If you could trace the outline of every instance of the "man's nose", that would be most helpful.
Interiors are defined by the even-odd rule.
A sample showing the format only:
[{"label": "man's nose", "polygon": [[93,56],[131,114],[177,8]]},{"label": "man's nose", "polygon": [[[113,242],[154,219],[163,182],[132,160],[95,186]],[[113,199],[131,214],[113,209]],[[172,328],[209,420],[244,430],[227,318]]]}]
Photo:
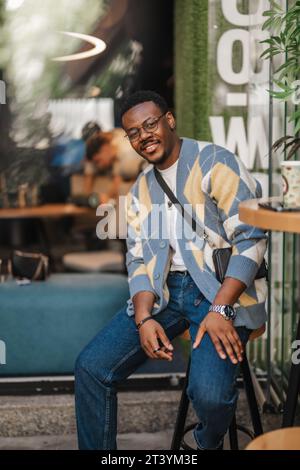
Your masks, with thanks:
[{"label": "man's nose", "polygon": [[144,128],[140,128],[139,131],[139,136],[141,141],[147,140],[149,136],[149,134],[151,134],[151,132],[149,133],[150,132],[145,131],[145,129]]}]

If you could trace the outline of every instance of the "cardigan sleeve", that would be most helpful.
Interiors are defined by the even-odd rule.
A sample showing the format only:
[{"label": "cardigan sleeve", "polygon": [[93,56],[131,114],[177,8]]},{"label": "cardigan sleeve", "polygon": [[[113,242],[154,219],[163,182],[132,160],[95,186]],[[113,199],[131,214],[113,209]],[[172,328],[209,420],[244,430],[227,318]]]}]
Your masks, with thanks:
[{"label": "cardigan sleeve", "polygon": [[141,232],[139,217],[138,185],[138,180],[128,194],[126,200],[127,204],[126,209],[128,234],[127,235],[127,246],[126,263],[128,274],[129,289],[131,298],[140,291],[152,291],[155,295],[155,292],[150,281],[144,261],[143,254]]},{"label": "cardigan sleeve", "polygon": [[243,223],[239,218],[239,206],[240,202],[250,199],[261,197],[262,193],[260,184],[250,173],[246,168],[241,160],[224,148],[213,145],[211,162],[212,160],[212,164],[208,175],[206,187],[208,195],[217,206],[218,212],[223,224],[224,229],[228,239],[232,246],[232,255],[229,262],[225,277],[232,277],[241,281],[248,287],[252,284],[254,280],[259,267],[262,263],[267,246],[267,237],[265,232],[261,229]]}]

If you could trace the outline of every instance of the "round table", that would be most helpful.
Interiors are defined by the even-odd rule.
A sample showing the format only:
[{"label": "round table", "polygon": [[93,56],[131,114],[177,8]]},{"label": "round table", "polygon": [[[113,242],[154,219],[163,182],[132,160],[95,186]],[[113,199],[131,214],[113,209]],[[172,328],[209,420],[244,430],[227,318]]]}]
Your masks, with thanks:
[{"label": "round table", "polygon": [[[250,225],[267,230],[294,233],[300,233],[300,212],[278,212],[262,208],[258,206],[258,202],[264,202],[273,201],[275,202],[283,200],[279,197],[273,197],[271,198],[265,198],[248,200],[240,203],[239,208],[239,216],[240,220]],[[299,364],[293,363],[291,365],[286,400],[283,413],[282,428],[293,426],[294,422],[300,385],[300,361]],[[296,341],[300,341],[300,318],[297,327]]]},{"label": "round table", "polygon": [[278,202],[283,199],[279,197],[255,199],[245,201],[240,203],[239,208],[239,218],[244,222],[250,225],[264,229],[275,231],[295,233],[300,233],[300,212],[278,212],[262,208],[258,206],[258,202],[267,202],[269,201]]},{"label": "round table", "polygon": [[252,441],[247,445],[246,450],[300,450],[300,427],[294,427],[292,428],[280,429],[266,433],[258,437]]}]

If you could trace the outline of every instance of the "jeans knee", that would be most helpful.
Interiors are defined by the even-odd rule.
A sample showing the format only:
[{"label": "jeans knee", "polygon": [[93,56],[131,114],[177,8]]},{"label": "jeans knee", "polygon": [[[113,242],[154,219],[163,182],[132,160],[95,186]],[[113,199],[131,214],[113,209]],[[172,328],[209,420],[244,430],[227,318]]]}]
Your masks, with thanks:
[{"label": "jeans knee", "polygon": [[110,378],[110,371],[108,367],[105,367],[105,365],[98,357],[94,358],[88,347],[81,351],[77,358],[75,362],[74,371],[75,381],[88,382],[92,379],[97,381],[97,383],[105,387],[109,387],[113,384]]},{"label": "jeans knee", "polygon": [[196,381],[195,383],[190,383],[187,390],[187,394],[197,414],[204,418],[212,415],[220,416],[231,412],[236,403],[237,393],[233,390],[229,391],[218,386],[210,387],[200,381]]},{"label": "jeans knee", "polygon": [[74,372],[75,377],[79,378],[88,373],[93,376],[98,377],[100,372],[100,368],[95,366],[95,362],[89,353],[89,352],[88,348],[84,348],[80,353],[76,359],[75,363]]},{"label": "jeans knee", "polygon": [[86,359],[84,350],[80,352],[75,361],[74,370],[74,374],[76,378],[77,375],[77,377],[81,375],[84,370],[85,372],[88,363]]}]

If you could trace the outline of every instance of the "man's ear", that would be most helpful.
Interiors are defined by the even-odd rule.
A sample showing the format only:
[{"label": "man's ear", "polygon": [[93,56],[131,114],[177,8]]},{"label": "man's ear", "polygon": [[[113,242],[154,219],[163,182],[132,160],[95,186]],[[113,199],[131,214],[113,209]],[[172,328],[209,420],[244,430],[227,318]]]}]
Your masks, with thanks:
[{"label": "man's ear", "polygon": [[175,130],[176,126],[176,121],[173,115],[169,110],[166,114],[166,118],[171,129],[171,130]]}]

